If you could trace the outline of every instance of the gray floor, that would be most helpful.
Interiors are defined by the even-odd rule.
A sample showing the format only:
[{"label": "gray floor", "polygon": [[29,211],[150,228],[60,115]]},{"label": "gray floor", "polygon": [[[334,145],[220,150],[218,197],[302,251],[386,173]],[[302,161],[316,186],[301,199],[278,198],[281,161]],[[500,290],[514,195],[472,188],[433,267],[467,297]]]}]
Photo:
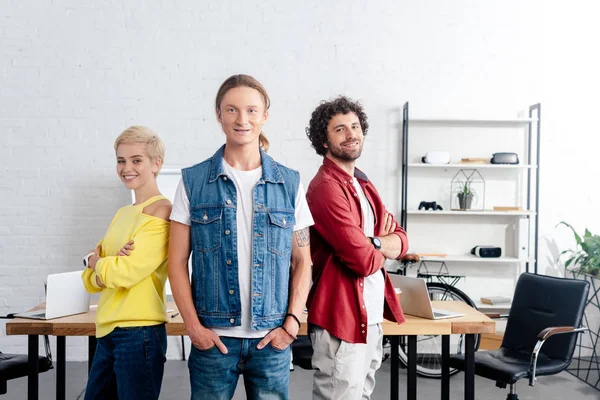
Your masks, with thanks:
[{"label": "gray floor", "polygon": [[[564,372],[553,377],[540,378],[535,388],[528,387],[526,382],[521,383],[518,388],[519,397],[523,400],[529,399],[550,400],[576,400],[583,399],[596,400],[600,399],[600,392],[567,373]],[[188,399],[190,394],[187,365],[184,361],[168,361],[166,367],[161,398],[165,400]],[[86,383],[87,363],[81,362],[67,362],[67,399],[82,399]],[[312,372],[297,368],[291,372],[290,381],[290,400],[305,400],[311,398]],[[476,378],[476,399],[506,399],[506,391],[495,387],[494,382],[480,378]],[[389,399],[390,371],[390,363],[386,360],[377,374],[377,385],[372,400]],[[439,380],[419,379],[418,384],[418,399],[440,399]],[[52,370],[40,375],[40,400],[54,399],[55,395],[55,371]],[[26,399],[27,378],[8,381],[8,394],[0,397],[3,400],[13,399],[18,400]],[[451,399],[463,399],[463,375],[459,374],[451,378]],[[400,399],[405,399],[405,370],[400,371]],[[243,384],[240,380],[234,399],[239,400],[245,399]]]}]

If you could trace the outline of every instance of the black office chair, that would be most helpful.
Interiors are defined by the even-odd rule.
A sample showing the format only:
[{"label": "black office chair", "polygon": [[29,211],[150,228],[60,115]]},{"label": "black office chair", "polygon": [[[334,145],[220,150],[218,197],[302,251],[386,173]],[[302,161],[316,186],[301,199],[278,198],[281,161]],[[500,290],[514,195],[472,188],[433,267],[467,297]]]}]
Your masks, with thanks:
[{"label": "black office chair", "polygon": [[[496,386],[503,388],[510,384],[510,390],[506,400],[518,400],[515,388],[516,382],[525,377],[529,378],[529,385],[534,387],[537,375],[553,375],[565,370],[570,364],[579,333],[587,331],[586,327],[580,327],[582,320],[589,290],[589,282],[581,280],[557,278],[541,275],[523,273],[518,280],[501,347],[494,351],[475,352],[475,374],[496,381]],[[450,367],[465,370],[465,355],[453,355],[450,361]]]},{"label": "black office chair", "polygon": [[[0,395],[3,395],[7,393],[7,381],[13,379],[28,376],[28,355],[16,354],[5,354],[0,351]],[[38,365],[39,373],[45,372],[53,368],[48,336],[44,336],[46,356],[38,356]],[[0,319],[11,319],[15,317],[12,313],[6,316],[0,316]]]}]

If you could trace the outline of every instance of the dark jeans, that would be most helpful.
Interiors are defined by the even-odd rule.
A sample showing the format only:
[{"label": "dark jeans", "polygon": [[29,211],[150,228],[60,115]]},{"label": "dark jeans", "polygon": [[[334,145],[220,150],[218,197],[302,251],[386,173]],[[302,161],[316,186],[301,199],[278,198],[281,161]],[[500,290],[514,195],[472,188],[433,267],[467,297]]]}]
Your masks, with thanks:
[{"label": "dark jeans", "polygon": [[127,400],[133,399],[148,400],[159,399],[166,357],[167,341],[165,323],[153,326],[122,328],[116,328],[108,335],[98,339],[96,350],[88,380],[84,400],[114,399]]},{"label": "dark jeans", "polygon": [[275,349],[269,344],[260,351],[255,346],[263,339],[246,339],[226,337],[221,337],[222,341],[228,349],[228,354],[223,354],[215,347],[202,351],[192,347],[188,363],[193,400],[230,400],[233,396],[238,382],[239,374],[243,375],[247,399],[288,399],[289,373],[291,355],[289,347],[283,351]]}]

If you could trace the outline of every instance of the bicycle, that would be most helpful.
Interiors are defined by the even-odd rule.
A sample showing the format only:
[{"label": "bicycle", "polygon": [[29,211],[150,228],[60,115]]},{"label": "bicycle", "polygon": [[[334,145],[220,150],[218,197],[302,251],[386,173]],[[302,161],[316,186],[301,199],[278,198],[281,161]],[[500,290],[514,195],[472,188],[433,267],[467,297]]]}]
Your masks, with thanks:
[{"label": "bicycle", "polygon": [[[417,338],[417,374],[422,377],[440,379],[441,377],[441,335],[419,335]],[[469,296],[454,286],[461,276],[451,275],[448,272],[442,273],[440,268],[440,273],[436,274],[422,273],[417,273],[417,277],[423,277],[428,280],[427,285],[431,301],[443,301],[448,300],[465,302],[477,310],[476,305]],[[401,258],[401,266],[395,273],[406,275],[406,269],[419,262],[423,263],[418,255],[414,254],[407,254]],[[450,335],[450,354],[462,354],[464,351],[464,334]],[[406,353],[406,341],[403,337],[400,342],[398,355],[401,365],[406,368],[408,364],[408,359]],[[475,350],[478,350],[480,342],[480,335],[475,335]],[[450,368],[450,377],[460,371],[454,368]],[[452,278],[452,282],[448,282],[447,278]],[[433,282],[434,278],[439,281]]]}]

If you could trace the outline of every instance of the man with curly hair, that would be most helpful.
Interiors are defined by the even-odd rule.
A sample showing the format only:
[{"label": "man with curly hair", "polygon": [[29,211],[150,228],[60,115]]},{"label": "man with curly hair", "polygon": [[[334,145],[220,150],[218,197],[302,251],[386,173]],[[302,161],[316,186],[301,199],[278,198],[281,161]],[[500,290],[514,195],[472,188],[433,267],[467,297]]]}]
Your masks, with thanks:
[{"label": "man with curly hair", "polygon": [[310,336],[313,348],[312,365],[314,369],[313,399],[368,399],[375,388],[375,372],[380,367],[382,358],[382,322],[384,318],[399,323],[404,322],[404,316],[392,283],[384,267],[385,259],[398,259],[406,252],[408,245],[406,233],[386,209],[376,189],[364,173],[355,167],[356,160],[360,157],[368,127],[367,117],[361,105],[343,96],[321,103],[312,114],[306,133],[317,153],[323,157],[323,164],[309,185],[306,197],[315,222],[310,228],[313,284],[308,299],[308,317]]}]

